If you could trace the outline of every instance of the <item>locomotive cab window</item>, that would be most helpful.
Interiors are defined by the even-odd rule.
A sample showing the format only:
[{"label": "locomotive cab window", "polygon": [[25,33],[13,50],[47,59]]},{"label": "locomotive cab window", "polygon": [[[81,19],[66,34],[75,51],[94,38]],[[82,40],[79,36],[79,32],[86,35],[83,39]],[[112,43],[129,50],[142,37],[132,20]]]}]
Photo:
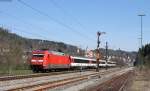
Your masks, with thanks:
[{"label": "locomotive cab window", "polygon": [[36,58],[40,58],[44,57],[44,54],[33,54],[33,56],[31,57]]}]

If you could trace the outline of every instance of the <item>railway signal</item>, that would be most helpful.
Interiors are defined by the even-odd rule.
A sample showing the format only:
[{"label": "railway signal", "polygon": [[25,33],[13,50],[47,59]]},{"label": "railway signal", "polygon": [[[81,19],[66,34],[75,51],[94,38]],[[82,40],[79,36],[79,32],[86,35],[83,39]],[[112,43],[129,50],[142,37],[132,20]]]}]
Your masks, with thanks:
[{"label": "railway signal", "polygon": [[105,54],[106,58],[106,69],[107,71],[107,67],[108,57],[108,42],[106,42],[106,56]]},{"label": "railway signal", "polygon": [[105,32],[99,32],[98,30],[97,35],[97,44],[96,55],[97,67],[96,71],[99,72],[99,61],[101,57],[100,49],[99,44],[100,46],[100,39],[99,39],[102,34],[105,34]]}]

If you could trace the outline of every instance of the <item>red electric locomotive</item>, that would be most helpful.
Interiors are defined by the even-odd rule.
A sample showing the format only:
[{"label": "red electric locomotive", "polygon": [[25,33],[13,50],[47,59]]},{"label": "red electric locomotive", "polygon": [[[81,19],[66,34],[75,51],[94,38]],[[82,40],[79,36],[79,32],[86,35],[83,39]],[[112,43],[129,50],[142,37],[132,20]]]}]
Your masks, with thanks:
[{"label": "red electric locomotive", "polygon": [[49,69],[63,69],[70,68],[71,59],[70,56],[66,55],[64,55],[64,53],[54,51],[44,50],[36,50],[32,52],[31,67],[34,72],[43,71]]}]

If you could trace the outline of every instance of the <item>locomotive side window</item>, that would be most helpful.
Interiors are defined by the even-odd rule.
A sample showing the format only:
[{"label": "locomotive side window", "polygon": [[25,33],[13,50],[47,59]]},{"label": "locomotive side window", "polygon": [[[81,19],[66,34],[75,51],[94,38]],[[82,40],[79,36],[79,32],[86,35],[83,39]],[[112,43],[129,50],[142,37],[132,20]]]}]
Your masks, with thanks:
[{"label": "locomotive side window", "polygon": [[89,60],[76,59],[74,59],[74,62],[77,63],[89,63]]},{"label": "locomotive side window", "polygon": [[33,54],[33,57],[38,58],[44,57],[44,54]]}]

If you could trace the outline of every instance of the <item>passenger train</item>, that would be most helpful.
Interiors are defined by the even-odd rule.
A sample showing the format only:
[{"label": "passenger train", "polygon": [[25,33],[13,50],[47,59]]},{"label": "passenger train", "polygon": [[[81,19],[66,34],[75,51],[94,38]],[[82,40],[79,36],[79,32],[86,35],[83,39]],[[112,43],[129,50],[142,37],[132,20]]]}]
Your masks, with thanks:
[{"label": "passenger train", "polygon": [[[48,70],[56,70],[60,69],[58,70],[65,69],[76,69],[80,68],[78,69],[85,68],[95,68],[97,67],[96,60],[96,59],[87,58],[74,56],[66,55],[64,53],[55,51],[45,50],[36,50],[32,52],[32,58],[30,62],[31,67],[34,73],[35,72],[36,72]],[[112,67],[116,66],[116,63],[111,61],[106,62],[105,60],[100,60],[99,66],[102,67],[107,67],[105,66]]]}]

